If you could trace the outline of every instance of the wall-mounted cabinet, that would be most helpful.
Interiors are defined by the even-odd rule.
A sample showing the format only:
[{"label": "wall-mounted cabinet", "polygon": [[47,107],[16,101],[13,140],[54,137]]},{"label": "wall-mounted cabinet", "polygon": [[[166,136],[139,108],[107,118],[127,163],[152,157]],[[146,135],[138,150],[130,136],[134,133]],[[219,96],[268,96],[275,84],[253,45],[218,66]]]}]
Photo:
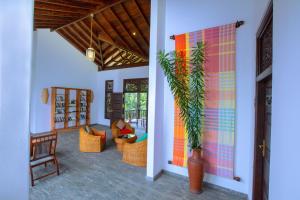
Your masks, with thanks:
[{"label": "wall-mounted cabinet", "polygon": [[51,90],[51,130],[66,130],[80,127],[81,126],[90,125],[90,110],[91,94],[91,90],[86,89],[72,88],[56,87],[52,87]]}]

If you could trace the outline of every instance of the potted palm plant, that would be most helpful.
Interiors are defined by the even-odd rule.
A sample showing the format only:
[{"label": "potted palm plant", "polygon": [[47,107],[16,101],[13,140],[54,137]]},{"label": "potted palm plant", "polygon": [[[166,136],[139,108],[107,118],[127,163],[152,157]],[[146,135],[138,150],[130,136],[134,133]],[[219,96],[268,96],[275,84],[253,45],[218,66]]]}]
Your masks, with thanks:
[{"label": "potted palm plant", "polygon": [[191,55],[188,60],[183,56],[185,52],[175,51],[170,53],[166,53],[161,50],[158,55],[160,64],[168,81],[171,90],[175,98],[175,100],[180,109],[180,115],[185,125],[188,137],[188,141],[189,147],[192,152],[192,156],[188,158],[188,170],[190,186],[190,191],[194,193],[200,193],[202,189],[204,170],[203,164],[201,142],[203,130],[204,118],[204,70],[203,65],[205,60],[204,55],[204,44],[201,42],[191,49]]}]

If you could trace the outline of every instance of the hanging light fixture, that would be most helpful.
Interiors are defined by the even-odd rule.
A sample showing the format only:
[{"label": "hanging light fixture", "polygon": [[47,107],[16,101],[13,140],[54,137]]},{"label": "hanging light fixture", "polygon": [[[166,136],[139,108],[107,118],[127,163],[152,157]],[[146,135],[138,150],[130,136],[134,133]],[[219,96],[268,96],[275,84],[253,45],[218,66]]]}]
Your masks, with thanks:
[{"label": "hanging light fixture", "polygon": [[88,60],[93,62],[95,59],[95,50],[96,49],[92,48],[92,40],[93,32],[92,27],[93,29],[92,24],[93,18],[93,14],[91,14],[91,30],[90,45],[89,47],[86,51],[86,56]]}]

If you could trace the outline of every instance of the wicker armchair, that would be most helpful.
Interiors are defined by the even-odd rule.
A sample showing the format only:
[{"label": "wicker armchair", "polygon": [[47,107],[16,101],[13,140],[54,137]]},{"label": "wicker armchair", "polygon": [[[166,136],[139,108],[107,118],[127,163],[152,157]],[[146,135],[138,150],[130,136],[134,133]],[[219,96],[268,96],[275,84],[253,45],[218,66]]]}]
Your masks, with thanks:
[{"label": "wicker armchair", "polygon": [[124,144],[123,149],[123,162],[124,162],[131,165],[142,167],[146,167],[147,163],[147,140],[143,140],[145,141],[129,144],[131,143],[128,143]]},{"label": "wicker armchair", "polygon": [[93,133],[93,135],[86,132],[84,128],[80,128],[79,133],[80,131],[79,146],[81,152],[100,152],[104,150],[106,142],[106,135],[105,131],[100,131],[96,129],[92,128],[91,129]]},{"label": "wicker armchair", "polygon": [[[112,139],[117,138],[120,136],[120,129],[115,125],[119,122],[117,121],[116,121],[112,123],[111,128],[112,135]],[[124,122],[125,124],[126,129],[132,130],[132,133],[130,134],[135,134],[135,129],[132,127],[131,126],[129,123]]]}]

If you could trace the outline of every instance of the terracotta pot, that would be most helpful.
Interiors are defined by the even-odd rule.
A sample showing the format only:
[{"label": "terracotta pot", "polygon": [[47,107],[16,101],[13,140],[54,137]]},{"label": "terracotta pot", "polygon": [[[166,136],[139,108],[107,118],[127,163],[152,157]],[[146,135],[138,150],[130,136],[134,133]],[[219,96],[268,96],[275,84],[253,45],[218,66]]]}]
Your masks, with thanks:
[{"label": "terracotta pot", "polygon": [[188,171],[190,186],[190,192],[195,193],[201,193],[202,189],[204,173],[204,162],[202,158],[201,151],[201,149],[193,149],[192,152],[192,156],[188,158]]}]

